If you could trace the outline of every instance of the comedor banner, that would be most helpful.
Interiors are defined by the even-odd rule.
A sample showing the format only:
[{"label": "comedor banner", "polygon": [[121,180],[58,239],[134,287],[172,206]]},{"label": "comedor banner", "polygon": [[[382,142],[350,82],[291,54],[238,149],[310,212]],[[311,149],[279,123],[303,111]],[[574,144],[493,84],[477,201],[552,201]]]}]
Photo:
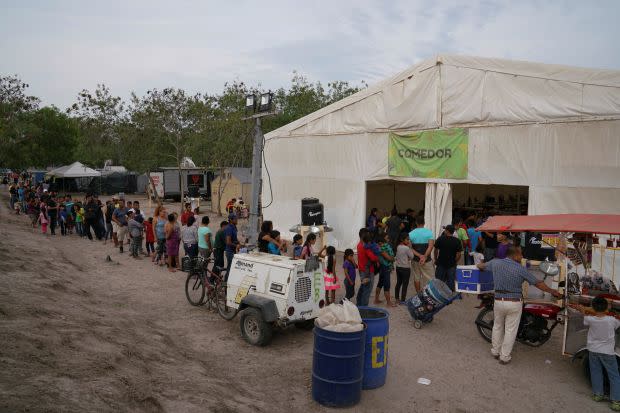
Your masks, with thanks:
[{"label": "comedor banner", "polygon": [[443,130],[433,130],[404,135],[390,133],[389,138],[388,163],[390,176],[455,179],[466,179],[468,172],[468,135],[467,130],[460,128]]}]

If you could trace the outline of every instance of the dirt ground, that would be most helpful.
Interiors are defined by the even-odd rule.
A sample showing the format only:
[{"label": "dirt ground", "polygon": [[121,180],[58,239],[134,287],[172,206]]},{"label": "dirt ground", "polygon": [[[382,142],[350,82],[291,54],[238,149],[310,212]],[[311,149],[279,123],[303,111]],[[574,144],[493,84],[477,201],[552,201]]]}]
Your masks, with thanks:
[{"label": "dirt ground", "polygon": [[[136,261],[106,245],[72,236],[44,236],[30,228],[26,217],[9,214],[4,193],[0,199],[0,411],[82,411],[252,412],[329,411],[311,399],[312,333],[291,328],[276,334],[270,346],[261,349],[246,344],[240,337],[238,318],[228,322],[204,308],[190,306],[184,295],[184,272],[172,273],[152,265],[149,260]],[[473,321],[477,312],[475,297],[468,297],[438,313],[433,323],[415,331],[405,307],[391,308],[388,380],[382,388],[363,392],[361,403],[354,408],[341,410],[360,412],[478,412],[489,411],[516,412],[551,412],[608,411],[607,405],[590,402],[590,390],[578,367],[560,355],[562,330],[558,327],[552,340],[539,349],[516,344],[511,365],[502,366],[489,354],[489,345],[478,335]],[[429,386],[416,384],[420,376],[432,380]]]}]

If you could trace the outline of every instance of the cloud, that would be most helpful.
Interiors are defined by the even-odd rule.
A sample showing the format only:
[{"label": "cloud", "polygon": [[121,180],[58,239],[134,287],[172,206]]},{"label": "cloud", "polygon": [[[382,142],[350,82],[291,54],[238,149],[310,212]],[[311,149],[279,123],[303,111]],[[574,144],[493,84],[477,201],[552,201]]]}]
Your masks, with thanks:
[{"label": "cloud", "polygon": [[620,15],[620,2],[609,0],[586,3],[575,1],[544,2],[532,0],[519,1],[451,0],[438,2],[397,0],[388,2],[365,0],[330,1],[208,2],[118,1],[98,2],[15,1],[4,2],[0,15],[0,73],[17,73],[32,86],[31,93],[41,96],[44,102],[64,107],[71,103],[79,90],[104,82],[117,94],[127,97],[132,90],[141,93],[152,87],[176,86],[194,92],[218,93],[227,81],[236,79],[274,89],[289,83],[293,69],[303,73],[312,81],[344,80],[374,83],[419,61],[439,53],[456,53],[593,67],[620,68],[620,53],[616,43],[620,33],[613,17]]}]

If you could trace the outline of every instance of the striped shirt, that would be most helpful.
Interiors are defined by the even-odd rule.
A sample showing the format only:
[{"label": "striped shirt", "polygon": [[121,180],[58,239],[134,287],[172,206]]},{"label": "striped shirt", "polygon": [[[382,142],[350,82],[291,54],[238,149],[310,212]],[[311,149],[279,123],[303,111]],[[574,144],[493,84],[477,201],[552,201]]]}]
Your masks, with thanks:
[{"label": "striped shirt", "polygon": [[486,270],[491,271],[493,275],[495,294],[495,298],[514,298],[518,299],[522,298],[522,285],[525,280],[531,285],[535,285],[540,281],[535,277],[524,267],[519,263],[509,258],[503,259],[494,259],[486,264]]}]

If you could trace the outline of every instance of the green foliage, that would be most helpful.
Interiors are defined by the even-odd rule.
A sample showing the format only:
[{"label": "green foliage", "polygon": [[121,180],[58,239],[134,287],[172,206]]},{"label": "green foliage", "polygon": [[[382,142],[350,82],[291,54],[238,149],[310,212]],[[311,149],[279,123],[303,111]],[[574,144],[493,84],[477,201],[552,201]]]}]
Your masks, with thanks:
[{"label": "green foliage", "polygon": [[[13,168],[40,167],[64,164],[77,160],[94,167],[101,167],[106,160],[112,160],[115,165],[125,165],[128,169],[143,172],[162,166],[178,166],[184,156],[191,157],[196,164],[214,169],[232,166],[250,166],[252,157],[252,133],[254,122],[245,119],[245,96],[251,93],[259,94],[265,91],[258,87],[251,87],[240,81],[225,84],[223,92],[213,95],[201,94],[189,95],[181,89],[171,88],[148,90],[144,96],[132,95],[128,103],[113,95],[107,86],[101,84],[92,92],[84,90],[78,94],[76,102],[64,114],[54,107],[38,108],[39,100],[26,94],[27,85],[16,76],[0,77],[0,143],[3,149],[0,153],[0,166]],[[263,133],[271,131],[357,92],[360,88],[343,81],[328,83],[326,90],[320,82],[314,83],[295,71],[290,86],[278,89],[273,95],[278,115],[263,119]]]}]

